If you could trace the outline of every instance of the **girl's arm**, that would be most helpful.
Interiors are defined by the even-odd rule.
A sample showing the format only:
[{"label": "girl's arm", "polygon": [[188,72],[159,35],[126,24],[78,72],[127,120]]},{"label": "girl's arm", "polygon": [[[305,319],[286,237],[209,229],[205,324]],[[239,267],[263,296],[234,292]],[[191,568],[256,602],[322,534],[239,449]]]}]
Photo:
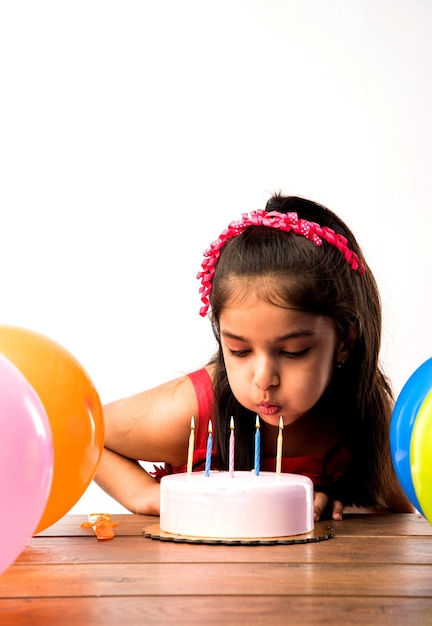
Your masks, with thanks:
[{"label": "girl's arm", "polygon": [[159,484],[139,464],[137,460],[159,463],[168,463],[177,467],[187,462],[188,444],[190,432],[191,416],[198,420],[198,404],[194,388],[189,377],[183,376],[174,380],[147,391],[110,403],[104,407],[105,429],[105,448],[95,476],[95,482],[110,495],[131,511],[146,514],[159,514]]},{"label": "girl's arm", "polygon": [[160,487],[157,481],[145,471],[137,461],[123,456],[107,448],[104,448],[95,478],[95,482],[106,492],[131,512],[152,515],[159,515],[160,510],[159,503],[160,496],[159,491]]}]

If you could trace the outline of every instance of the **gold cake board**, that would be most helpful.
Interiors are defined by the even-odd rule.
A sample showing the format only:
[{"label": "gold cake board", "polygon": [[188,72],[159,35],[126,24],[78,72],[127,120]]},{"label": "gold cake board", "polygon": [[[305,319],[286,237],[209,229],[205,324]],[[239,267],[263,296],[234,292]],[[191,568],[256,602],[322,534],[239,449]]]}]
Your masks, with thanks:
[{"label": "gold cake board", "polygon": [[146,527],[143,531],[145,537],[150,539],[180,543],[207,544],[242,545],[274,545],[278,544],[289,545],[313,542],[317,542],[330,539],[335,535],[334,529],[329,526],[327,522],[316,522],[314,528],[311,532],[299,535],[279,537],[253,538],[228,538],[198,537],[183,535],[179,535],[168,533],[160,529],[160,525],[156,524]]}]

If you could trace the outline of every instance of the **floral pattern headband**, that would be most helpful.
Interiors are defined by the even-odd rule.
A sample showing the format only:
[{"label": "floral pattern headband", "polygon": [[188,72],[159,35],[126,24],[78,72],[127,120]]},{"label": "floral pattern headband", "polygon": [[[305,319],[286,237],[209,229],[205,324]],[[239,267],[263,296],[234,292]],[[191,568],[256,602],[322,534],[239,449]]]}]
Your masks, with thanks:
[{"label": "floral pattern headband", "polygon": [[298,217],[297,213],[291,212],[285,214],[275,211],[269,212],[259,210],[246,214],[242,214],[241,220],[231,222],[229,225],[204,253],[204,258],[201,270],[196,277],[201,280],[200,294],[203,305],[200,309],[200,316],[206,316],[210,305],[209,297],[216,264],[220,255],[221,250],[227,241],[231,238],[239,235],[250,226],[264,226],[301,235],[312,242],[317,246],[321,246],[323,239],[340,251],[351,268],[360,275],[364,274],[366,268],[355,252],[348,247],[346,238],[327,227],[322,227],[318,224]]}]

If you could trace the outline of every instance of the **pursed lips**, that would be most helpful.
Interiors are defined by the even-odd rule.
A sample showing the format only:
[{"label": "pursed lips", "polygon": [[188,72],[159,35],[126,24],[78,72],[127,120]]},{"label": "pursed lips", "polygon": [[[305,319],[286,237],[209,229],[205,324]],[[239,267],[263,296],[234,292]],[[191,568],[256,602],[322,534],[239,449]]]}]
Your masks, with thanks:
[{"label": "pursed lips", "polygon": [[267,415],[272,416],[280,412],[280,408],[281,408],[279,404],[277,404],[269,402],[260,402],[259,405],[260,410],[263,414]]}]

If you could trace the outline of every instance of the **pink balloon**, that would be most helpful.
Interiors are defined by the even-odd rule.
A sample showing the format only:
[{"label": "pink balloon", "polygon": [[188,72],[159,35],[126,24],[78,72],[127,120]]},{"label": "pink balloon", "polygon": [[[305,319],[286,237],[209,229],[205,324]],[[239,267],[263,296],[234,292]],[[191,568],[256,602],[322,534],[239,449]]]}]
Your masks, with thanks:
[{"label": "pink balloon", "polygon": [[43,405],[33,388],[20,371],[4,357],[0,354],[0,574],[17,558],[33,535],[44,512],[49,495],[53,476],[53,444],[50,424]]}]

